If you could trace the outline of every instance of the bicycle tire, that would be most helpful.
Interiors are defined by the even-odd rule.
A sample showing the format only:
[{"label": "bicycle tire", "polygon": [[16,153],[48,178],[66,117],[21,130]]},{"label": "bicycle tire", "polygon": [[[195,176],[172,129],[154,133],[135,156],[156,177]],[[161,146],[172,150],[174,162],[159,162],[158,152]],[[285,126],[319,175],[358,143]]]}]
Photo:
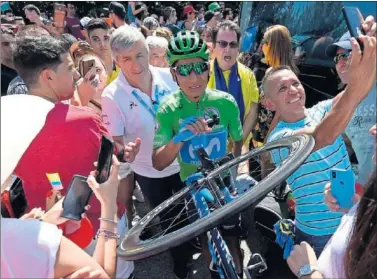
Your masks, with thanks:
[{"label": "bicycle tire", "polygon": [[126,260],[137,260],[149,257],[163,252],[179,245],[215,227],[223,222],[232,214],[240,212],[261,199],[292,174],[307,158],[311,153],[315,143],[313,137],[306,135],[296,135],[287,137],[267,144],[261,147],[252,150],[236,158],[215,170],[215,173],[219,173],[229,167],[252,156],[256,156],[261,153],[278,148],[289,148],[291,151],[286,160],[278,167],[249,191],[237,198],[237,202],[231,202],[214,211],[209,215],[202,218],[182,228],[154,240],[141,241],[139,237],[143,230],[149,223],[152,220],[170,204],[188,194],[194,185],[189,185],[168,199],[152,210],[142,218],[140,222],[133,227],[126,235],[117,249],[117,255]]}]

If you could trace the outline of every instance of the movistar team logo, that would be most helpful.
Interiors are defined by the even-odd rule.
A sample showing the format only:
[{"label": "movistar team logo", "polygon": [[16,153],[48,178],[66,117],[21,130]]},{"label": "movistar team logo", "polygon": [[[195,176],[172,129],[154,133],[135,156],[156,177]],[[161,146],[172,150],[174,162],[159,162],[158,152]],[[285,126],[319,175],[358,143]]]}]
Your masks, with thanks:
[{"label": "movistar team logo", "polygon": [[[210,159],[214,160],[220,158],[226,154],[227,146],[227,134],[226,130],[222,129],[221,130],[203,135],[201,145],[206,151]],[[195,148],[198,148],[193,144],[192,140],[184,143],[180,151],[180,157],[183,163],[196,165],[200,165],[200,161],[195,152]]]},{"label": "movistar team logo", "polygon": [[[214,148],[216,153],[219,153],[221,149],[221,143],[219,138],[212,138],[208,144],[205,148],[206,151],[209,156],[211,156],[213,152]],[[194,152],[194,148],[192,144],[190,144],[189,149],[189,154],[191,158],[191,159],[195,159],[195,157],[196,157]]]}]

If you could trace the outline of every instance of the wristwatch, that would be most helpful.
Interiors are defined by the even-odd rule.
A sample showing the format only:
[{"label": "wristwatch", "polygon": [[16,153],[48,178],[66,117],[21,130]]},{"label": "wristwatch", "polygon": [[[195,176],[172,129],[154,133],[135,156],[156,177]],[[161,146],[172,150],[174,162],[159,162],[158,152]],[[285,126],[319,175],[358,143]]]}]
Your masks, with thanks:
[{"label": "wristwatch", "polygon": [[309,264],[305,264],[301,266],[298,272],[298,278],[300,278],[304,276],[310,275],[316,271],[318,271],[318,268],[315,266]]}]

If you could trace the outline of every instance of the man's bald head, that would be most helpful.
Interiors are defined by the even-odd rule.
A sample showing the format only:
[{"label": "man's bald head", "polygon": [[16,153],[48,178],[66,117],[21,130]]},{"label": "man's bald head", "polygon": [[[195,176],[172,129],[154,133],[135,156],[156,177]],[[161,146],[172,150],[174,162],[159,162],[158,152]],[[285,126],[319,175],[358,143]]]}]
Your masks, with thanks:
[{"label": "man's bald head", "polygon": [[289,71],[293,73],[294,73],[289,66],[280,66],[280,67],[274,68],[271,67],[266,70],[264,78],[262,80],[261,89],[265,97],[268,97],[269,93],[269,89],[268,87],[269,81],[271,81],[273,76],[278,73],[282,71]]}]

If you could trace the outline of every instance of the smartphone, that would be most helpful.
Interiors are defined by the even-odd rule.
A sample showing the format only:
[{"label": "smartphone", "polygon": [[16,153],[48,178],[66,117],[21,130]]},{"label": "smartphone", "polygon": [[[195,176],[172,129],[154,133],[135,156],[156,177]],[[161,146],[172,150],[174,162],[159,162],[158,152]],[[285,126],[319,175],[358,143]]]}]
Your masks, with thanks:
[{"label": "smartphone", "polygon": [[70,184],[65,197],[63,201],[63,212],[61,216],[68,219],[77,220],[81,220],[83,214],[92,194],[92,191],[87,182],[87,177],[79,175],[75,175],[72,180]]},{"label": "smartphone", "polygon": [[[92,60],[83,61],[80,63],[79,68],[81,76],[84,77],[95,64],[95,60],[94,59],[90,59]],[[95,76],[94,74],[94,76],[93,79]]]},{"label": "smartphone", "polygon": [[96,181],[99,183],[103,183],[107,181],[109,177],[112,163],[112,156],[114,153],[114,144],[113,140],[108,137],[104,135],[103,134],[101,141],[101,147],[99,153],[97,164],[97,172]]},{"label": "smartphone", "polygon": [[352,169],[347,170],[333,169],[330,172],[331,188],[331,193],[337,201],[340,207],[344,209],[350,209],[353,205],[353,197],[355,194],[355,176]]},{"label": "smartphone", "polygon": [[[360,11],[357,7],[348,6],[342,8],[342,12],[351,36],[357,39],[361,35],[365,35],[365,33],[362,27],[363,21],[364,23],[363,17]],[[360,41],[358,40],[359,43],[361,48],[363,47]]]},{"label": "smartphone", "polygon": [[64,4],[60,4],[56,3],[54,5],[54,20],[56,27],[60,28],[64,28],[65,27],[64,24],[65,18],[66,8]]}]

